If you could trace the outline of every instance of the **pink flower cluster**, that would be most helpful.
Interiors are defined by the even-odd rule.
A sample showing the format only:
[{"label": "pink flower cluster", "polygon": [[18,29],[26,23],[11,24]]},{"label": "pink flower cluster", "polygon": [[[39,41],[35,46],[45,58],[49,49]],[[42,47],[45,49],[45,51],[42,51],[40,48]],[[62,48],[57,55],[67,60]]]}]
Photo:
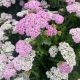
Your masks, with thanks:
[{"label": "pink flower cluster", "polygon": [[8,80],[10,80],[10,78],[16,75],[16,70],[14,68],[13,64],[11,63],[7,64],[6,63],[5,69],[3,75],[4,78]]},{"label": "pink flower cluster", "polygon": [[66,8],[69,13],[72,13],[76,11],[75,6],[75,4],[70,4],[72,5],[68,5]]},{"label": "pink flower cluster", "polygon": [[58,66],[61,73],[66,74],[64,73],[69,74],[72,70],[73,69],[69,66],[70,65],[66,63],[68,62],[64,62]]},{"label": "pink flower cluster", "polygon": [[71,13],[75,12],[77,16],[79,16],[80,18],[80,3],[75,1],[76,0],[66,0],[66,1],[68,4],[66,8],[69,13]]},{"label": "pink flower cluster", "polygon": [[56,22],[54,23],[61,24],[64,22],[64,17],[58,14],[53,14],[52,19],[53,20]]},{"label": "pink flower cluster", "polygon": [[75,0],[64,0],[69,4],[71,4],[75,2]]},{"label": "pink flower cluster", "polygon": [[[32,10],[32,12],[28,13],[25,17],[20,20],[16,26],[16,32],[22,35],[26,33],[26,35],[32,38],[35,38],[39,36],[41,32],[42,27],[43,28],[47,28],[49,25],[49,21],[53,20],[56,22],[54,23],[61,24],[62,24],[64,20],[64,17],[58,14],[54,14],[50,15],[48,12],[43,9],[39,9],[44,7],[41,7],[41,3],[36,0],[33,0],[29,1],[29,2],[25,4],[25,8],[30,9]],[[51,36],[53,35],[54,36],[53,33],[56,33],[58,31],[55,29],[53,30],[52,29],[51,27],[47,30],[50,30],[51,28],[52,31],[47,32],[47,33],[52,34]],[[35,12],[33,10],[34,10],[38,10]],[[38,9],[35,9],[36,8]],[[49,33],[50,32],[52,33]]]},{"label": "pink flower cluster", "polygon": [[40,6],[42,6],[40,2],[36,0],[32,0],[27,3],[25,3],[24,8],[27,9],[31,9],[33,11],[38,11],[42,10],[42,7]]},{"label": "pink flower cluster", "polygon": [[57,34],[57,31],[54,27],[50,26],[46,28],[48,29],[45,31],[45,34],[48,36],[53,36]]},{"label": "pink flower cluster", "polygon": [[[0,68],[2,66],[2,71],[0,72],[0,75],[3,75],[1,77],[4,77],[6,80],[10,80],[10,78],[16,75],[16,70],[14,69],[13,64],[9,62],[8,62],[9,60],[8,60],[8,57],[5,54],[0,54]],[[1,69],[0,70],[1,70]]]},{"label": "pink flower cluster", "polygon": [[[36,38],[38,35],[39,37],[39,35],[41,32],[41,28],[45,28],[49,25],[48,22],[50,20],[50,16],[48,16],[49,14],[48,13],[44,11],[41,11],[36,14],[32,13],[31,13],[25,16],[25,18],[21,19],[16,26],[16,32],[22,35],[25,33],[26,33],[26,35],[31,37],[32,38]],[[55,28],[54,31],[56,30]],[[42,13],[42,14],[41,15],[41,13]],[[54,33],[54,32],[53,31],[53,33]]]},{"label": "pink flower cluster", "polygon": [[[19,40],[16,44],[16,52],[20,53],[19,54],[17,57],[13,57],[13,55],[8,55],[7,56],[8,52],[7,53],[5,52],[4,54],[4,51],[1,51],[0,56],[0,80],[4,78],[6,79],[4,80],[11,80],[11,77],[15,77],[16,76],[18,71],[29,71],[32,67],[35,55],[35,51],[33,49],[32,51],[32,46],[28,43],[24,41],[26,40],[22,41],[24,40]],[[4,43],[0,43],[0,47],[2,47],[2,44]],[[9,51],[9,48],[8,49]]]},{"label": "pink flower cluster", "polygon": [[70,29],[69,35],[70,34],[71,34],[73,39],[75,43],[80,43],[80,28],[74,28]]},{"label": "pink flower cluster", "polygon": [[20,54],[19,55],[23,56],[27,56],[32,50],[32,46],[24,41],[23,40],[19,40],[16,44],[16,52]]}]

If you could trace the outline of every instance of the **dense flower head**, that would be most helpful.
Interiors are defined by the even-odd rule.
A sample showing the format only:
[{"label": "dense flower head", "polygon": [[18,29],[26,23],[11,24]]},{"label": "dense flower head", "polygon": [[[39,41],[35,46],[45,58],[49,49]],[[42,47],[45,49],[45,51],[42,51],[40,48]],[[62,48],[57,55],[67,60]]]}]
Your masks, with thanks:
[{"label": "dense flower head", "polygon": [[16,28],[16,32],[22,35],[24,34],[25,30],[25,18],[22,19],[18,22],[16,26],[18,26]]},{"label": "dense flower head", "polygon": [[[26,35],[32,37],[30,38],[35,38],[39,36],[40,34],[41,29],[44,28],[48,27],[48,30],[46,30],[51,32],[50,33],[49,36],[53,36],[57,34],[57,30],[54,28],[53,28],[50,26],[49,25],[48,21],[52,20],[51,19],[51,16],[49,16],[48,12],[42,11],[38,12],[37,14],[33,13],[28,14],[22,19],[17,23],[16,28],[16,32],[22,35],[26,33]],[[61,21],[57,21],[58,24],[61,24],[63,22]],[[60,16],[61,20],[63,17]],[[55,22],[57,20],[55,17]],[[48,33],[49,33],[49,32],[48,32]]]},{"label": "dense flower head", "polygon": [[21,70],[28,71],[31,69],[33,64],[32,63],[34,60],[35,55],[35,51],[31,51],[33,52],[31,53],[27,56],[24,57],[20,55],[17,57],[12,61],[14,65],[14,68],[19,71]]},{"label": "dense flower head", "polygon": [[[37,8],[38,7],[41,8],[42,8],[41,3],[39,1],[35,0],[32,0],[28,2],[23,6],[27,9],[27,14],[26,15],[22,13],[21,13],[20,17],[21,16],[25,15],[25,17],[23,18],[17,23],[16,28],[16,32],[22,35],[25,34],[30,37],[33,38],[37,38],[40,34],[42,29],[44,28],[44,29],[49,25],[49,21],[53,20],[54,21],[56,22],[54,23],[61,24],[64,22],[64,17],[58,14],[52,14],[54,13],[50,14],[49,11],[45,10],[46,9],[38,10],[36,13],[33,8]],[[53,36],[56,35],[57,31],[54,27],[54,30],[53,28],[51,32],[51,30],[47,30],[50,31],[51,35],[50,33],[49,36]],[[33,6],[38,6],[36,7]]]},{"label": "dense flower head", "polygon": [[24,41],[25,40],[19,40],[16,44],[16,52],[20,54],[19,55],[25,56],[29,54],[32,50],[32,46]]},{"label": "dense flower head", "polygon": [[49,53],[51,57],[55,57],[57,55],[58,51],[58,50],[57,46],[51,46],[49,49]]},{"label": "dense flower head", "polygon": [[59,68],[53,67],[49,70],[51,71],[47,71],[46,74],[49,79],[50,77],[50,80],[68,80],[68,74],[64,74],[59,71]]},{"label": "dense flower head", "polygon": [[47,12],[43,10],[41,12],[40,10],[37,14],[41,16],[41,17],[47,21],[50,21],[51,19],[51,17],[48,12]]},{"label": "dense flower head", "polygon": [[75,60],[76,56],[75,53],[73,49],[69,44],[65,42],[61,42],[61,44],[60,42],[58,47],[56,46],[51,46],[51,49],[50,47],[49,52],[50,56],[54,58],[57,54],[59,52],[60,52],[64,60],[64,63],[63,61],[57,64],[57,66],[58,66],[56,71],[53,70],[56,70],[54,68],[50,69],[54,71],[49,71],[47,73],[47,77],[53,80],[59,80],[57,79],[61,80],[65,78],[68,78],[68,74],[72,72],[73,68],[76,64],[76,58]]},{"label": "dense flower head", "polygon": [[46,35],[49,36],[54,36],[58,33],[57,32],[56,28],[52,27],[53,26],[48,26],[46,31],[45,32]]},{"label": "dense flower head", "polygon": [[21,71],[22,70],[27,71],[31,69],[32,67],[35,55],[35,51],[33,50],[28,56],[24,56],[18,55],[18,56],[14,58],[10,58],[14,56],[11,56],[11,57],[4,55],[6,54],[0,54],[0,79],[5,78],[6,80],[10,80],[10,78],[16,76],[17,75],[17,71]]},{"label": "dense flower head", "polygon": [[72,69],[76,64],[76,56],[74,50],[69,44],[65,42],[61,42],[60,44],[59,42],[59,47],[58,48],[61,53],[61,54],[64,59],[65,61],[66,59],[66,61],[71,67]]},{"label": "dense flower head", "polygon": [[70,34],[71,34],[73,39],[75,43],[80,43],[80,28],[74,28],[70,29],[69,35]]},{"label": "dense flower head", "polygon": [[40,32],[40,28],[36,27],[33,28],[31,27],[27,28],[26,27],[26,32],[27,36],[31,36],[31,38],[37,38],[35,37],[39,36]]},{"label": "dense flower head", "polygon": [[46,20],[42,18],[39,14],[29,13],[31,14],[26,15],[25,18],[21,19],[16,26],[16,32],[22,35],[25,33],[26,33],[26,35],[31,37],[32,38],[37,38],[35,37],[39,36],[40,32],[40,28],[45,28],[48,24]]},{"label": "dense flower head", "polygon": [[42,7],[40,6],[42,6],[40,2],[36,0],[32,0],[27,3],[25,3],[24,8],[27,9],[31,9],[33,11],[38,11],[42,10]]},{"label": "dense flower head", "polygon": [[3,74],[6,64],[7,63],[0,62],[0,79],[4,78],[3,77]]},{"label": "dense flower head", "polygon": [[1,18],[5,20],[7,20],[12,19],[12,15],[4,12],[2,13],[1,14]]},{"label": "dense flower head", "polygon": [[76,10],[75,5],[73,4],[69,5],[66,7],[66,8],[69,13],[75,12]]},{"label": "dense flower head", "polygon": [[11,77],[15,76],[16,72],[16,71],[13,67],[12,63],[9,63],[8,61],[8,57],[4,54],[0,54],[0,79],[5,78],[6,80],[10,80]]},{"label": "dense flower head", "polygon": [[[56,65],[58,66],[57,69],[59,74],[58,75],[55,71],[53,72],[49,72],[48,70],[47,74],[47,77],[53,80],[57,80],[58,77],[59,78],[61,78],[58,80],[62,80],[64,76],[63,77],[63,73],[66,77],[66,74],[68,77],[68,74],[72,72],[73,68],[76,64],[76,59],[75,61],[76,56],[74,51],[72,47],[67,43],[66,42],[62,42],[58,44],[60,45],[58,47],[56,46],[51,46],[50,50],[49,48],[49,53],[51,57],[55,57],[57,54],[59,50],[65,62],[61,62]],[[56,79],[56,75],[57,77]],[[61,75],[62,75],[62,76],[61,77]]]},{"label": "dense flower head", "polygon": [[6,53],[10,52],[13,52],[15,48],[15,46],[9,41],[8,41],[3,44],[2,45],[2,49],[5,53],[8,52]]},{"label": "dense flower head", "polygon": [[54,23],[61,24],[64,22],[64,17],[59,14],[53,14],[52,19],[56,22]]},{"label": "dense flower head", "polygon": [[61,73],[65,74],[65,73],[69,74],[72,70],[73,69],[69,66],[70,65],[66,63],[68,62],[62,62],[58,67]]},{"label": "dense flower head", "polygon": [[3,78],[4,77],[8,80],[10,80],[10,78],[16,75],[16,70],[14,69],[5,69],[3,74]]}]

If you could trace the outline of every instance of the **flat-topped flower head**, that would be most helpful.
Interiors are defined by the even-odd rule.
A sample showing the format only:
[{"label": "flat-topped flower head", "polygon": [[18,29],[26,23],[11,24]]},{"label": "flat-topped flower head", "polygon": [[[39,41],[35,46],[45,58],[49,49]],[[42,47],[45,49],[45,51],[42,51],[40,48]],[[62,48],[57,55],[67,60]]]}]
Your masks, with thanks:
[{"label": "flat-topped flower head", "polygon": [[32,0],[27,3],[25,3],[24,8],[27,9],[31,9],[33,11],[38,11],[42,10],[42,7],[40,6],[42,6],[40,2],[36,0]]},{"label": "flat-topped flower head", "polygon": [[30,54],[32,50],[32,46],[24,41],[25,40],[19,40],[16,44],[16,52],[20,54],[19,55],[25,56],[29,54],[29,52]]},{"label": "flat-topped flower head", "polygon": [[28,56],[24,56],[18,55],[19,56],[13,59],[15,60],[12,61],[14,65],[14,68],[19,71],[21,70],[28,71],[31,69],[33,64],[34,58],[36,55],[35,56],[35,51],[33,50]]},{"label": "flat-topped flower head", "polygon": [[58,33],[57,32],[56,28],[52,27],[53,26],[48,26],[46,31],[45,32],[46,35],[49,36],[54,36]]},{"label": "flat-topped flower head", "polygon": [[64,17],[59,14],[53,14],[52,19],[56,22],[54,23],[61,24],[64,22]]},{"label": "flat-topped flower head", "polygon": [[80,43],[80,28],[72,28],[71,30],[70,28],[69,34],[73,35],[72,36],[72,40],[73,39],[75,43]]},{"label": "flat-topped flower head", "polygon": [[65,74],[69,74],[72,70],[73,69],[69,66],[70,65],[66,63],[68,62],[64,62],[59,65],[58,66],[59,69],[61,73]]},{"label": "flat-topped flower head", "polygon": [[26,35],[32,37],[30,38],[35,38],[39,36],[40,34],[40,28],[36,27],[33,28],[31,27],[27,28],[26,29]]}]

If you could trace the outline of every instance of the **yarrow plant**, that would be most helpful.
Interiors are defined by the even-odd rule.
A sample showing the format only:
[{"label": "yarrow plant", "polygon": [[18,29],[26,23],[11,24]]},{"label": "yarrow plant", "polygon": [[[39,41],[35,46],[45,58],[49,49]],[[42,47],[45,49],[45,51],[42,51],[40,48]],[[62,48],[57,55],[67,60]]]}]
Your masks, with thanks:
[{"label": "yarrow plant", "polygon": [[[29,0],[0,0],[0,80],[79,80],[80,76],[80,69],[79,71],[80,63],[80,27],[79,29],[80,23],[80,4],[78,1],[74,0]],[[76,17],[75,15],[76,12]]]},{"label": "yarrow plant", "polygon": [[[59,47],[57,48],[56,46],[53,46],[49,50],[50,56],[54,58],[56,54],[57,55],[58,51],[60,51],[62,56],[65,61],[63,61],[57,64],[57,68],[56,67],[52,67],[51,70],[46,72],[48,78],[50,78],[50,80],[61,80],[64,79],[65,80],[66,79],[67,80],[68,79],[68,74],[71,73],[72,70],[72,71],[74,66],[76,65],[76,60],[75,59],[76,59],[76,57],[73,48],[72,47],[70,47],[70,45],[67,43],[66,42],[61,42],[61,43],[59,43]],[[66,62],[65,62],[66,61]]]}]

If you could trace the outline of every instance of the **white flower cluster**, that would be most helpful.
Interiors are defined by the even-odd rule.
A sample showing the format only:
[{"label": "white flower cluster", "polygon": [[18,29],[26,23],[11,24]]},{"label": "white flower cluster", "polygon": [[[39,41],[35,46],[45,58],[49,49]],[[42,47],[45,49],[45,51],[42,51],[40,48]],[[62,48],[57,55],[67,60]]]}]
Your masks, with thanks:
[{"label": "white flower cluster", "polygon": [[1,14],[0,23],[1,23],[0,28],[0,41],[4,41],[8,39],[8,37],[6,33],[6,31],[7,33],[9,29],[9,33],[11,29],[11,33],[15,33],[15,26],[17,23],[18,22],[14,19],[13,19],[11,14],[3,13]]},{"label": "white flower cluster", "polygon": [[6,64],[7,63],[2,63],[1,61],[0,66],[0,80],[3,78],[3,72],[5,68]]},{"label": "white flower cluster", "polygon": [[[8,36],[4,35],[6,34],[4,30],[4,28],[6,28],[10,27],[10,25],[4,24],[8,22],[4,22],[9,20],[12,19],[12,15],[11,14],[1,13],[0,20],[1,25],[0,30],[0,42],[2,40],[3,41],[8,39]],[[7,27],[7,26],[8,26],[9,27]]]},{"label": "white flower cluster", "polygon": [[1,25],[1,28],[4,30],[8,30],[14,27],[15,27],[17,21],[13,19],[12,19],[10,20],[9,20],[5,22]]},{"label": "white flower cluster", "polygon": [[[0,21],[2,21],[8,20],[12,19],[12,15],[4,12],[2,13],[1,13],[0,17]],[[0,22],[0,23],[1,23],[2,22]]]},{"label": "white flower cluster", "polygon": [[3,44],[2,45],[1,49],[1,53],[5,53],[7,56],[11,56],[14,50],[15,50],[15,46],[9,41],[8,41]]},{"label": "white flower cluster", "polygon": [[47,71],[46,74],[49,79],[50,77],[50,80],[68,80],[68,74],[62,74],[59,70],[59,68],[53,67],[49,70],[51,71]]},{"label": "white flower cluster", "polygon": [[34,58],[36,55],[35,56],[35,51],[31,51],[33,52],[28,55],[24,57],[19,55],[18,57],[17,57],[13,60],[14,66],[16,69],[17,70],[22,70],[29,71],[32,67],[34,59]]},{"label": "white flower cluster", "polygon": [[16,0],[0,0],[0,6],[4,6],[8,8],[9,6],[10,8],[11,4],[15,4]]},{"label": "white flower cluster", "polygon": [[0,39],[1,41],[4,35],[4,31],[0,28]]},{"label": "white flower cluster", "polygon": [[3,72],[5,68],[6,64],[7,58],[5,54],[0,54],[0,80],[3,78]]},{"label": "white flower cluster", "polygon": [[29,10],[22,10],[22,11],[17,13],[18,18],[19,17],[22,17],[27,14],[28,14]]},{"label": "white flower cluster", "polygon": [[65,59],[67,63],[72,67],[76,65],[76,59],[75,61],[76,56],[74,51],[72,47],[67,43],[65,42],[61,42],[60,44],[59,42],[59,47],[58,48],[61,53],[62,57],[63,55],[64,61]]},{"label": "white flower cluster", "polygon": [[1,23],[0,28],[0,53],[4,53],[8,56],[12,55],[13,51],[14,51],[15,47],[10,41],[8,41],[9,38],[7,32],[10,32],[11,29],[12,32],[10,34],[15,31],[13,30],[15,26],[17,21],[13,19],[11,14],[3,13],[2,12],[0,19],[3,21],[1,22],[0,23]]},{"label": "white flower cluster", "polygon": [[50,50],[49,48],[49,53],[51,57],[55,57],[57,55],[58,51],[60,51],[62,56],[64,59],[64,61],[65,59],[67,63],[72,67],[76,65],[76,62],[75,57],[76,59],[75,53],[72,47],[71,48],[69,44],[65,42],[60,42],[62,43],[59,43],[58,49],[57,46],[51,46]]},{"label": "white flower cluster", "polygon": [[[70,70],[70,72],[74,69],[73,68],[76,64],[76,59],[75,61],[76,56],[74,51],[72,47],[67,43],[65,42],[61,42],[61,44],[60,42],[58,47],[56,46],[51,46],[51,49],[50,47],[49,52],[51,57],[55,57],[57,54],[59,50],[61,54],[65,61],[66,61],[67,65],[64,64],[61,69],[62,69],[62,70],[67,72],[67,70]],[[69,73],[64,73],[60,72],[59,68],[60,70],[59,65],[56,69],[56,67],[52,67],[51,70],[46,72],[48,78],[50,78],[50,80],[68,80],[68,75]],[[68,67],[68,65],[69,65],[69,66]]]},{"label": "white flower cluster", "polygon": [[51,48],[49,48],[49,52],[51,57],[55,57],[57,55],[58,51],[58,50],[57,46],[51,46]]}]

